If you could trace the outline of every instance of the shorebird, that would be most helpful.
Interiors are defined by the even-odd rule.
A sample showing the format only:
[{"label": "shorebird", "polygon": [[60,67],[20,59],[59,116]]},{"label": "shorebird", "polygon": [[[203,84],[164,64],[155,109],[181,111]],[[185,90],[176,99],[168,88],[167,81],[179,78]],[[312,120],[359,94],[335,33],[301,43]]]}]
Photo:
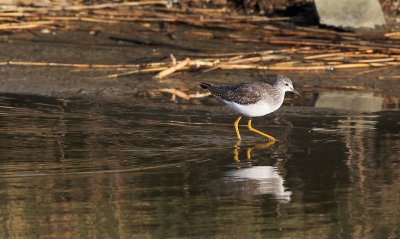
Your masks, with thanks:
[{"label": "shorebird", "polygon": [[270,141],[274,142],[276,139],[273,137],[252,127],[252,117],[264,116],[273,112],[280,108],[284,100],[285,92],[293,92],[296,94],[300,95],[294,88],[291,79],[285,76],[277,76],[272,85],[262,81],[256,81],[230,85],[214,86],[208,83],[201,83],[200,86],[205,89],[211,92],[211,94],[217,97],[230,107],[230,108],[241,115],[233,122],[238,140],[241,140],[241,136],[239,130],[238,125],[241,119],[242,115],[249,117],[247,125],[248,129],[253,132],[261,135],[265,137]]}]

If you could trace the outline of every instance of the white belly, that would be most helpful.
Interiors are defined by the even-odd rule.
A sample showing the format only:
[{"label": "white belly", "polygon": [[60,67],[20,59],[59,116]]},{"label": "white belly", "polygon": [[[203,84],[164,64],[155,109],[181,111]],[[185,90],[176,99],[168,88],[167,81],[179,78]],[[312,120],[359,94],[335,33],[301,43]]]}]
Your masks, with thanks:
[{"label": "white belly", "polygon": [[245,116],[252,117],[264,116],[265,115],[275,111],[280,107],[282,103],[278,105],[274,106],[265,102],[260,102],[253,104],[245,105],[241,105],[236,103],[223,100],[221,100],[225,103],[232,109],[237,112]]}]

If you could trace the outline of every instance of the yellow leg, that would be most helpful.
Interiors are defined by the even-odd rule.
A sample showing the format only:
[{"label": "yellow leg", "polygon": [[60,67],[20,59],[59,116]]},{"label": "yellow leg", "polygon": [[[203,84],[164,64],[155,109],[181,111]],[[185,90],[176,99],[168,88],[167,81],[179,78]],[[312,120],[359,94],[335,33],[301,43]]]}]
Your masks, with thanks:
[{"label": "yellow leg", "polygon": [[251,155],[252,149],[251,147],[248,147],[246,151],[247,160],[250,160],[251,159]]},{"label": "yellow leg", "polygon": [[235,130],[237,135],[238,140],[241,140],[241,136],[238,128],[239,121],[241,120],[241,116],[239,116],[234,123]]},{"label": "yellow leg", "polygon": [[233,150],[234,159],[236,162],[240,162],[239,157],[239,150],[240,146],[239,148],[240,141],[238,141],[234,146],[234,152]]},{"label": "yellow leg", "polygon": [[269,135],[258,130],[253,128],[251,124],[251,117],[248,122],[248,129],[251,131],[261,135],[267,138],[271,141],[273,142],[277,140],[273,137]]}]

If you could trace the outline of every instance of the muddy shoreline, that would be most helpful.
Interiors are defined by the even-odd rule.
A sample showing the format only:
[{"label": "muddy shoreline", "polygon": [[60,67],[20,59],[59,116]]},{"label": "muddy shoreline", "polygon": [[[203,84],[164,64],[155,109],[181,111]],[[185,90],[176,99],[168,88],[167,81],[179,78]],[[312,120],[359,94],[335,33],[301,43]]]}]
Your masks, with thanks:
[{"label": "muddy shoreline", "polygon": [[[302,71],[248,70],[216,70],[208,72],[201,70],[178,72],[160,80],[154,79],[155,73],[130,75],[108,80],[107,75],[124,71],[124,69],[112,70],[95,69],[91,68],[79,69],[64,67],[20,65],[10,65],[4,64],[1,66],[0,93],[13,94],[48,96],[62,98],[84,98],[92,100],[125,101],[136,97],[143,98],[162,98],[169,99],[170,95],[157,92],[160,88],[169,88],[178,89],[185,92],[194,92],[201,91],[198,83],[204,81],[218,84],[242,82],[263,78],[270,78],[277,74],[283,74],[292,78],[300,91],[306,91],[311,88],[330,89],[344,88],[359,89],[383,93],[392,97],[399,97],[400,88],[397,77],[400,72],[397,67],[369,68],[329,71],[314,70]],[[256,43],[229,41],[223,38],[193,35],[194,32],[212,33],[213,36],[223,36],[231,31],[224,29],[200,29],[182,24],[169,24],[166,31],[164,25],[157,23],[134,23],[116,25],[93,23],[75,23],[69,27],[73,30],[54,30],[20,31],[2,37],[0,42],[1,62],[48,62],[90,64],[144,64],[168,59],[172,55],[177,58],[192,57],[207,53],[248,52],[289,47],[284,45],[273,45],[266,43]],[[135,41],[117,40],[122,37],[126,37]],[[137,39],[145,39],[146,42],[138,42]]]}]

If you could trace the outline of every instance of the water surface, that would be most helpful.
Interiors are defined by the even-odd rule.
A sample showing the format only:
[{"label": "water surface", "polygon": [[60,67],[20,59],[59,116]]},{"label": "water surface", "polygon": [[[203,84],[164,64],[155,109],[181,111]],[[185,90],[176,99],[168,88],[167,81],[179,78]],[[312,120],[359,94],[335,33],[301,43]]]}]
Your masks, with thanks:
[{"label": "water surface", "polygon": [[66,101],[59,99],[21,96],[0,96],[0,216],[1,222],[0,237],[97,238],[172,238],[180,237],[251,238],[398,238],[400,221],[400,112],[393,110],[357,112],[352,108],[329,109],[319,102],[313,107],[286,107],[267,117],[253,119],[253,126],[269,133],[280,140],[272,146],[257,135],[249,133],[242,122],[241,132],[244,140],[237,144],[232,124],[235,117],[219,105],[165,102],[161,101],[139,100],[128,105],[91,103],[79,100]]}]

